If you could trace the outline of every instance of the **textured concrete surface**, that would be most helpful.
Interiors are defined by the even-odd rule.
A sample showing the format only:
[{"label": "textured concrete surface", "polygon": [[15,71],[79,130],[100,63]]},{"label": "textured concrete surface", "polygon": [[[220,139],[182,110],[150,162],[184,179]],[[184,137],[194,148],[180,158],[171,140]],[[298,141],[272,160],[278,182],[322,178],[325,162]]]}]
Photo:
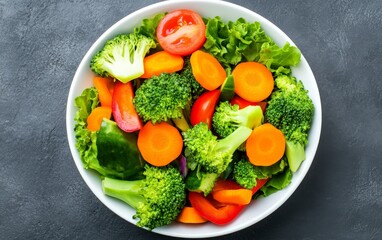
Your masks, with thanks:
[{"label": "textured concrete surface", "polygon": [[[103,206],[90,191],[81,178],[72,160],[66,139],[65,120],[65,110],[68,91],[77,66],[86,52],[97,37],[115,22],[131,12],[156,1],[54,1],[0,0],[0,239],[168,239],[138,228],[123,220]],[[310,64],[317,80],[321,95],[323,108],[323,126],[321,142],[314,162],[304,181],[290,199],[278,210],[260,223],[239,232],[218,239],[382,239],[382,93],[382,0],[350,1],[307,1],[299,0],[287,1],[241,0],[235,2],[257,12],[270,20],[288,34],[299,47]]]}]

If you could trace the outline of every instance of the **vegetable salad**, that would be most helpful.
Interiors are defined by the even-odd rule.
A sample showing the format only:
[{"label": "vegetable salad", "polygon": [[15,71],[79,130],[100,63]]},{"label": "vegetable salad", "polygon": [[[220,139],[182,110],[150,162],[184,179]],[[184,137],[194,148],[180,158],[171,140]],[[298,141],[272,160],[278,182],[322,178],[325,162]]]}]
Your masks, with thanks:
[{"label": "vegetable salad", "polygon": [[301,54],[297,48],[288,43],[280,47],[263,30],[259,22],[248,22],[242,18],[224,23],[220,17],[204,18],[194,11],[183,9],[156,15],[143,21],[133,32],[121,34],[107,41],[101,50],[91,58],[90,68],[96,75],[93,80],[94,86],[86,89],[74,100],[78,110],[75,116],[75,127],[76,145],[85,168],[99,173],[102,178],[102,189],[105,194],[123,201],[136,210],[134,218],[139,226],[150,230],[176,221],[186,224],[201,224],[208,222],[220,225],[228,224],[240,214],[250,202],[261,196],[267,196],[288,186],[305,157],[305,149],[314,112],[314,106],[302,83],[292,75],[292,67],[299,63]]}]

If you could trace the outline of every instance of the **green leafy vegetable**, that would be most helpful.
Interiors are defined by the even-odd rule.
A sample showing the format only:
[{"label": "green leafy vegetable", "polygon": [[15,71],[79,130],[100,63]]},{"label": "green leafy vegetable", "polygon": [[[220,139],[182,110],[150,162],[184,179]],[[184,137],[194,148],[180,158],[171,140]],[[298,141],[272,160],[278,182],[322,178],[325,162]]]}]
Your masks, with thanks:
[{"label": "green leafy vegetable", "polygon": [[75,105],[78,109],[75,116],[75,126],[74,128],[76,140],[76,147],[80,153],[80,157],[84,164],[86,168],[89,167],[89,164],[94,161],[92,160],[97,158],[96,137],[96,133],[90,131],[86,129],[87,123],[87,118],[93,109],[99,105],[98,95],[98,91],[93,87],[84,90],[80,96],[76,97],[74,101]]},{"label": "green leafy vegetable", "polygon": [[100,130],[98,132],[97,140],[96,144],[98,149],[98,154],[97,158],[100,165],[106,169],[116,172],[118,175],[123,176],[122,179],[131,180],[139,179],[143,178],[144,167],[145,163],[141,157],[137,144],[137,134],[132,132],[125,132],[119,128],[116,122],[107,119],[103,119]]},{"label": "green leafy vegetable", "polygon": [[98,154],[97,141],[97,132],[92,132],[87,129],[87,118],[93,109],[99,105],[98,95],[98,91],[93,87],[84,90],[81,95],[75,98],[75,105],[78,109],[75,116],[75,127],[74,127],[76,142],[75,146],[79,152],[82,161],[85,169],[92,169],[96,171],[102,175],[121,179],[125,177],[123,174],[114,170],[106,168],[101,166],[97,158]]},{"label": "green leafy vegetable", "polygon": [[265,197],[270,195],[288,186],[291,182],[292,176],[292,172],[289,168],[285,168],[284,171],[278,173],[272,176],[262,188],[260,189],[261,195],[265,196]]},{"label": "green leafy vegetable", "polygon": [[268,43],[264,43],[261,48],[260,53],[260,57],[259,62],[265,65],[269,69],[274,70],[272,71],[277,71],[279,67],[283,67],[296,66],[300,62],[301,54],[298,48],[294,47],[287,43],[281,48],[275,45]]},{"label": "green leafy vegetable", "polygon": [[156,36],[156,29],[159,23],[165,15],[165,13],[160,13],[150,18],[142,20],[142,24],[138,27],[134,28],[134,33],[137,34],[142,35],[154,40],[158,48],[160,46],[157,41]]},{"label": "green leafy vegetable", "polygon": [[229,21],[227,24],[223,22],[219,16],[211,19],[207,19],[206,30],[206,37],[207,39],[204,45],[204,48],[218,59],[222,63],[226,65],[235,65],[244,60],[251,61],[255,61],[260,58],[259,53],[260,53],[261,45],[265,42],[273,42],[260,27],[260,23],[256,22],[251,24],[246,22],[243,18],[239,18],[236,22]]},{"label": "green leafy vegetable", "polygon": [[295,66],[300,60],[300,51],[295,47],[287,43],[281,48],[269,37],[261,27],[259,22],[248,23],[243,18],[239,18],[236,22],[229,21],[228,23],[224,23],[218,15],[218,17],[206,19],[206,37],[207,39],[203,47],[208,52],[215,56],[224,66],[236,65],[240,62],[245,61],[254,61],[259,62],[267,66],[267,68],[273,72],[279,71],[278,68],[283,66],[282,72],[288,72],[288,67]]}]

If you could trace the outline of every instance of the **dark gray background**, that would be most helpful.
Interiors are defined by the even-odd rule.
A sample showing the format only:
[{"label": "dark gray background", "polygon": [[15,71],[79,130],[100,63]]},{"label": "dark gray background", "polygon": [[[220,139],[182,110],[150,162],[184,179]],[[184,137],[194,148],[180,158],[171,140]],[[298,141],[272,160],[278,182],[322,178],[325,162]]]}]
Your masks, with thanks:
[{"label": "dark gray background", "polygon": [[[77,66],[94,41],[111,25],[128,14],[155,1],[46,1],[0,0],[0,239],[164,239],[168,238],[138,228],[120,218],[101,204],[84,183],[72,159],[66,139],[65,112],[68,91]],[[322,99],[323,115],[323,126],[320,144],[313,164],[304,181],[288,201],[272,215],[255,225],[236,233],[219,238],[222,239],[382,239],[382,93],[382,1],[324,1],[242,0],[235,2],[248,8],[267,18],[288,34],[301,50],[308,61],[316,77]]]}]

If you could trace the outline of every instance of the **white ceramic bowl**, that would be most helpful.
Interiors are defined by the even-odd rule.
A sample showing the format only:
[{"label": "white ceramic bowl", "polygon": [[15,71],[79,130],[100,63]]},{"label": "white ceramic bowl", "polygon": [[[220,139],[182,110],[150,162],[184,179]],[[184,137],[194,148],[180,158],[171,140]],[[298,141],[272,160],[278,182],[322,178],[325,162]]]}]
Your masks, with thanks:
[{"label": "white ceramic bowl", "polygon": [[[295,45],[289,37],[277,27],[268,20],[252,11],[245,8],[228,2],[212,0],[178,0],[174,1],[165,1],[145,7],[125,17],[116,23],[100,36],[98,40],[93,44],[82,60],[75,74],[68,97],[66,118],[68,139],[72,155],[76,165],[82,177],[88,186],[101,202],[118,215],[132,224],[137,222],[131,218],[135,211],[126,204],[110,197],[104,195],[101,188],[101,181],[99,175],[91,171],[85,170],[80,159],[79,154],[75,147],[74,124],[75,126],[74,118],[76,110],[74,106],[74,98],[80,95],[83,89],[92,85],[92,79],[94,75],[89,67],[89,63],[92,57],[103,45],[107,40],[121,33],[128,33],[132,31],[134,27],[140,24],[142,19],[151,17],[157,13],[180,9],[191,9],[206,17],[220,16],[224,21],[233,20],[242,17],[250,22],[259,21],[262,27],[265,31],[275,42],[281,46],[286,42]],[[309,90],[309,94],[312,99],[315,106],[315,113],[313,122],[309,137],[309,143],[306,149],[306,159],[302,164],[298,171],[293,175],[292,183],[286,188],[265,198],[259,199],[251,203],[234,221],[227,225],[223,226],[219,226],[211,224],[190,225],[175,223],[171,225],[155,229],[153,231],[164,235],[188,238],[203,238],[223,235],[238,231],[254,224],[263,219],[280,207],[292,194],[300,184],[310,167],[315,155],[319,141],[321,129],[321,119],[322,115],[320,98],[318,88],[313,74],[304,56],[301,56],[301,62],[293,70],[294,76],[303,81],[305,88]]]}]

